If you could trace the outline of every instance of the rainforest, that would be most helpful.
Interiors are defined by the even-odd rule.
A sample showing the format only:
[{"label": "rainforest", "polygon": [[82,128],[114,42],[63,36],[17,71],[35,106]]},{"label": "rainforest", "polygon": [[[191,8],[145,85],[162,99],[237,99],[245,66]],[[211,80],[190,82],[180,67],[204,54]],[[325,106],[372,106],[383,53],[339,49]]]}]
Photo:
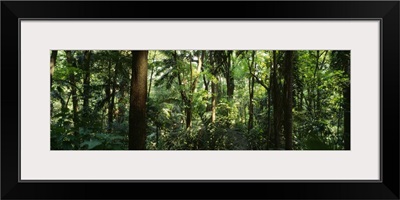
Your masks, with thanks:
[{"label": "rainforest", "polygon": [[198,50],[50,50],[50,80],[51,150],[283,150],[350,150],[350,51],[344,50]]}]

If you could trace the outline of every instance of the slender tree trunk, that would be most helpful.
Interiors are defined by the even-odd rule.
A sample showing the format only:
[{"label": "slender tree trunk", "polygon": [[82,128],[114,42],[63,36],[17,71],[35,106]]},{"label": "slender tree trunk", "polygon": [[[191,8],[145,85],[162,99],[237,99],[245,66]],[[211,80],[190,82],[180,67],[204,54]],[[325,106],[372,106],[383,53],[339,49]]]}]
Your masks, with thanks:
[{"label": "slender tree trunk", "polygon": [[300,94],[299,105],[299,109],[298,107],[299,111],[301,111],[303,110],[303,100],[304,96],[303,89],[301,89]]},{"label": "slender tree trunk", "polygon": [[73,110],[73,117],[74,127],[77,128],[78,124],[78,104],[77,89],[75,85],[76,83],[75,78],[75,76],[73,72],[70,77],[70,80],[74,85],[71,89],[72,98]]},{"label": "slender tree trunk", "polygon": [[286,99],[284,114],[284,125],[285,145],[285,149],[287,150],[291,150],[293,149],[292,138],[292,118],[293,96],[293,51],[286,51],[285,56],[285,101]]},{"label": "slender tree trunk", "polygon": [[343,95],[345,100],[344,107],[344,142],[345,150],[350,150],[350,87],[348,87],[344,89],[344,93]]},{"label": "slender tree trunk", "polygon": [[[206,77],[203,73],[203,77],[204,89],[207,93],[208,95],[209,93],[209,82],[211,81],[207,81]],[[210,103],[211,102],[207,100],[206,108],[206,112],[208,112],[212,111],[212,107]],[[208,98],[204,97],[203,100],[207,99]]]},{"label": "slender tree trunk", "polygon": [[[318,74],[317,77],[317,85],[316,89],[317,93],[316,95],[317,97],[316,104],[317,102],[316,108],[318,112],[318,116],[320,115],[321,111],[321,92],[319,88],[319,87],[321,84],[321,78]],[[322,56],[324,53],[324,56],[321,63],[319,65],[318,63],[318,59],[317,62],[317,66],[318,70],[321,70],[323,67],[325,63],[326,58],[328,53],[329,52],[325,51],[318,56]]]},{"label": "slender tree trunk", "polygon": [[273,82],[272,79],[273,74],[272,71],[272,66],[271,64],[269,79],[270,79],[269,83],[268,98],[267,106],[268,112],[267,118],[268,122],[268,146],[270,146],[269,142],[272,142],[272,135],[273,137],[271,119],[271,98],[272,82]]},{"label": "slender tree trunk", "polygon": [[190,128],[192,123],[192,109],[190,108],[185,108],[186,116],[186,129]]},{"label": "slender tree trunk", "polygon": [[235,89],[234,79],[232,75],[232,72],[230,72],[227,84],[228,84],[227,93],[229,99],[232,99],[234,94],[234,87]]},{"label": "slender tree trunk", "polygon": [[[207,81],[206,77],[203,73],[203,79],[204,86],[204,90],[208,92],[207,93],[209,92],[209,82],[211,81]],[[203,70],[201,71],[203,72]]]},{"label": "slender tree trunk", "polygon": [[[343,110],[342,110],[338,112],[343,112],[343,118],[344,116],[343,125],[343,136],[344,150],[350,150],[351,146],[350,135],[351,128],[350,119],[350,110],[351,112],[350,103],[351,94],[350,87],[351,80],[350,73],[351,69],[350,68],[350,51],[333,51],[331,52],[332,58],[333,63],[332,61],[333,66],[335,66],[336,70],[343,70],[343,74],[344,76],[349,78],[348,82],[343,85],[342,84],[343,104]],[[338,123],[338,128],[339,130],[340,122],[340,114],[337,115],[339,116]]]},{"label": "slender tree trunk", "polygon": [[126,109],[124,100],[126,95],[126,93],[125,89],[126,89],[125,83],[126,82],[122,81],[119,87],[119,91],[120,95],[118,99],[118,108],[116,117],[116,121],[119,123],[123,123],[125,120],[125,109]]},{"label": "slender tree trunk", "polygon": [[108,85],[106,89],[106,93],[108,101],[108,114],[107,112],[108,118],[108,132],[111,133],[112,131],[112,127],[114,110],[114,106],[115,88],[115,75],[114,73],[114,78],[111,72],[112,70],[112,63],[110,59],[109,64],[109,74]]},{"label": "slender tree trunk", "polygon": [[52,50],[51,54],[50,63],[50,77],[51,81],[50,79],[51,86],[50,89],[52,86],[53,80],[52,76],[53,78],[54,71],[56,64],[57,55],[58,51],[56,50]]},{"label": "slender tree trunk", "polygon": [[[147,97],[149,100],[152,85],[153,75],[155,70],[155,66],[153,66],[151,70],[150,78],[149,83]],[[155,59],[157,51],[155,51],[152,61],[155,62]]]},{"label": "slender tree trunk", "polygon": [[[254,81],[254,76],[251,76],[249,79],[249,112],[248,129],[248,133],[253,128],[254,124],[254,108],[253,104],[254,90],[254,85],[255,79]],[[249,71],[251,75],[252,73],[252,68],[254,67],[255,59],[255,51],[252,51],[251,62],[250,64],[249,62]]]},{"label": "slender tree trunk", "polygon": [[211,104],[211,112],[212,110],[211,122],[214,123],[216,118],[216,106],[217,90],[217,84],[212,81],[211,84],[212,95]]},{"label": "slender tree trunk", "polygon": [[83,107],[83,114],[84,118],[87,118],[89,113],[89,105],[90,87],[90,63],[91,51],[85,51],[84,54],[84,71],[85,71],[83,87],[84,87],[83,98],[84,98]]},{"label": "slender tree trunk", "polygon": [[314,76],[313,74],[314,79],[315,79],[317,72],[319,68],[319,59],[321,55],[320,54],[319,50],[317,50],[316,53],[316,62],[314,72]]},{"label": "slender tree trunk", "polygon": [[224,93],[225,92],[224,89],[222,82],[222,78],[220,77],[218,77],[217,90],[218,91],[217,94],[217,103],[219,102],[222,97],[222,96]]},{"label": "slender tree trunk", "polygon": [[129,150],[145,150],[146,132],[146,109],[147,87],[147,79],[148,57],[148,51],[132,51],[132,72],[131,85],[130,96],[129,131]]},{"label": "slender tree trunk", "polygon": [[[73,118],[74,128],[77,129],[78,123],[78,103],[77,92],[75,76],[74,72],[71,72],[69,76],[70,81],[71,85],[71,90],[73,109]],[[65,51],[67,59],[67,63],[71,66],[72,66],[76,67],[74,61],[73,63],[73,58],[71,52],[72,51]],[[76,133],[77,135],[77,132]]]},{"label": "slender tree trunk", "polygon": [[[216,119],[216,104],[217,99],[218,87],[217,83],[215,83],[215,80],[211,80],[211,113],[212,111],[211,119],[211,123],[214,123]],[[211,51],[210,54],[211,72],[215,79],[217,79],[217,75],[215,71],[216,71],[215,51],[212,53]]]},{"label": "slender tree trunk", "polygon": [[337,137],[340,133],[340,128],[339,130],[340,126],[340,122],[341,116],[340,117],[341,112],[340,109],[337,115],[338,120],[337,125],[337,132],[336,130]]},{"label": "slender tree trunk", "polygon": [[[350,139],[350,131],[351,129],[350,124],[351,126],[350,119],[350,94],[350,59],[347,60],[346,62],[345,60],[344,67],[345,74],[347,74],[349,78],[349,84],[346,85],[343,91],[344,103],[344,144],[345,150],[350,150],[351,146]],[[345,52],[348,54],[350,54],[350,52]],[[348,57],[349,59],[350,55],[348,55]]]},{"label": "slender tree trunk", "polygon": [[111,128],[115,117],[114,118],[115,112],[115,103],[116,85],[117,85],[116,81],[118,73],[119,65],[120,64],[119,61],[118,61],[115,66],[114,76],[113,77],[112,88],[111,98],[109,108],[109,110],[111,114],[108,119]]},{"label": "slender tree trunk", "polygon": [[107,132],[111,133],[111,124],[109,120],[110,120],[110,116],[112,116],[112,114],[109,109],[111,102],[111,63],[112,65],[111,60],[110,58],[108,65],[108,78],[107,83],[105,87],[105,91],[106,97],[105,99],[109,102],[107,102],[108,104],[107,121]]},{"label": "slender tree trunk", "polygon": [[[180,92],[182,100],[183,101],[186,118],[185,119],[186,125],[186,129],[190,128],[191,126],[192,111],[191,110],[191,101],[187,94],[183,88],[183,85],[182,80],[180,74],[180,72],[177,73],[178,83],[180,87]],[[176,50],[173,54],[174,59],[176,64],[176,66],[179,70],[178,60]]]},{"label": "slender tree trunk", "polygon": [[156,148],[158,151],[159,147],[159,129],[160,129],[157,125],[156,128]]},{"label": "slender tree trunk", "polygon": [[[123,123],[125,120],[126,105],[127,103],[125,102],[126,98],[125,99],[127,91],[126,90],[128,82],[127,82],[125,78],[123,78],[121,82],[119,84],[119,95],[117,103],[116,121],[119,123]],[[123,61],[119,61],[117,68],[121,68],[118,70],[121,70],[121,74],[123,74],[123,71],[121,67],[122,63],[121,62]]]},{"label": "slender tree trunk", "polygon": [[[56,63],[57,55],[57,50],[53,50],[51,53],[50,62],[50,89],[51,91],[53,80],[53,76]],[[50,101],[50,115],[52,115],[53,109],[53,104],[52,102],[54,101]]]},{"label": "slender tree trunk", "polygon": [[248,133],[253,128],[254,124],[254,107],[253,103],[254,93],[254,77],[250,77],[249,80],[249,98],[249,112],[248,129]]},{"label": "slender tree trunk", "polygon": [[316,99],[318,95],[318,81],[316,75],[317,77],[317,72],[319,69],[319,59],[321,55],[320,54],[319,50],[317,50],[316,53],[316,61],[315,66],[314,73],[313,77],[315,82],[314,84],[315,90],[313,90],[313,110],[314,116],[318,117],[318,111],[317,107],[318,103],[317,101],[319,101]]},{"label": "slender tree trunk", "polygon": [[235,85],[234,83],[234,79],[232,69],[232,51],[228,51],[227,59],[228,57],[227,64],[226,76],[227,86],[227,95],[229,100],[233,98]]},{"label": "slender tree trunk", "polygon": [[[268,92],[267,111],[268,112],[267,115],[268,130],[267,137],[267,142],[268,146],[270,146],[269,142],[271,141],[272,132],[271,121],[271,86],[270,89],[266,92]],[[271,84],[271,81],[270,82]]]},{"label": "slender tree trunk", "polygon": [[153,76],[154,70],[154,66],[151,71],[149,85],[148,93],[146,94],[148,95],[147,98],[151,97],[150,96],[151,89]]},{"label": "slender tree trunk", "polygon": [[[193,102],[194,93],[196,92],[198,80],[200,76],[200,72],[202,71],[203,60],[205,52],[206,51],[202,51],[200,52],[199,53],[198,58],[199,58],[197,67],[196,76],[193,77],[194,80],[193,81],[191,85],[191,101]],[[193,72],[192,75],[190,76],[193,76]]]}]

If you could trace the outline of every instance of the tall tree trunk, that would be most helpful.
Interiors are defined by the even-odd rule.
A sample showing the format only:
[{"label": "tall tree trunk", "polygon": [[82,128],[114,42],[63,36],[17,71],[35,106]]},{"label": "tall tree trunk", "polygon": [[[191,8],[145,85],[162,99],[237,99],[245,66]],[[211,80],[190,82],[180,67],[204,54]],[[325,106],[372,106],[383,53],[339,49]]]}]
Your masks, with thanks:
[{"label": "tall tree trunk", "polygon": [[277,79],[277,67],[278,63],[276,53],[276,51],[273,51],[273,61],[272,80],[272,92],[273,106],[274,130],[274,137],[275,149],[279,149],[280,147],[280,140],[281,124],[280,120],[281,116],[280,100],[279,87]]},{"label": "tall tree trunk", "polygon": [[116,117],[116,121],[119,123],[123,123],[125,120],[125,112],[126,110],[125,103],[126,105],[125,100],[126,92],[125,90],[127,86],[125,85],[128,84],[124,81],[121,81],[120,85],[119,86],[119,93],[120,95],[118,99],[118,108]]},{"label": "tall tree trunk", "polygon": [[[191,107],[191,100],[187,95],[187,94],[183,88],[183,82],[180,75],[180,72],[178,72],[177,76],[178,80],[178,83],[180,87],[179,93],[180,92],[182,100],[183,101],[186,118],[185,119],[186,125],[186,129],[188,129],[191,125],[192,114]],[[176,67],[179,69],[178,60],[176,51],[174,51],[173,55],[175,63],[176,63]],[[177,70],[179,71],[181,70]]]},{"label": "tall tree trunk", "polygon": [[272,142],[272,137],[273,135],[272,131],[271,116],[271,93],[273,85],[272,82],[273,82],[272,79],[273,74],[272,71],[272,63],[271,65],[269,79],[269,88],[267,92],[268,92],[268,100],[267,104],[268,113],[267,117],[268,123],[268,142],[267,140],[268,146],[270,146],[269,142]]},{"label": "tall tree trunk", "polygon": [[[267,117],[268,131],[267,136],[267,142],[268,146],[270,146],[269,143],[271,140],[272,133],[271,120],[271,87],[270,88],[267,92],[268,92],[267,111]],[[270,79],[270,81],[271,84],[271,81]],[[269,85],[272,86],[270,85],[272,84]]]},{"label": "tall tree trunk", "polygon": [[227,86],[228,84],[227,90],[227,94],[229,99],[232,99],[234,94],[234,87],[235,89],[234,79],[232,75],[232,72],[230,72],[229,77],[227,80]]},{"label": "tall tree trunk", "polygon": [[[350,51],[333,51],[331,52],[332,58],[331,63],[336,69],[337,70],[343,70],[343,74],[344,76],[349,78],[348,82],[344,83],[344,85],[342,85],[343,103],[343,110],[338,112],[343,112],[343,118],[344,116],[343,125],[343,137],[344,149],[349,151],[351,147],[350,134],[351,129],[350,125],[350,110],[351,112],[350,103],[351,92],[350,89],[351,80],[350,73],[351,69],[350,68]],[[339,127],[339,120],[338,118],[338,129]]]},{"label": "tall tree trunk", "polygon": [[109,64],[109,69],[108,67],[109,73],[108,71],[109,75],[108,84],[106,90],[106,94],[108,101],[108,114],[107,112],[108,117],[107,121],[108,131],[110,133],[112,132],[112,128],[114,108],[115,81],[115,74],[113,78],[113,74],[111,73],[112,69],[112,62],[110,59]]},{"label": "tall tree trunk", "polygon": [[253,128],[254,124],[254,107],[253,103],[254,93],[254,77],[250,77],[249,80],[249,112],[248,129],[248,133]]},{"label": "tall tree trunk", "polygon": [[[193,73],[192,64],[191,62],[190,64],[190,68],[191,72],[190,77],[190,84],[191,82],[190,89],[190,94],[189,98],[187,97],[183,98],[186,105],[185,107],[186,119],[186,128],[190,128],[192,124],[192,117],[193,103],[194,93],[196,92],[198,80],[200,76],[200,72],[202,71],[203,58],[205,53],[205,51],[202,51],[198,53],[198,62],[196,74]],[[181,83],[180,78],[179,81],[180,85]]]},{"label": "tall tree trunk", "polygon": [[217,84],[212,81],[211,84],[212,95],[211,104],[211,112],[212,110],[211,122],[214,123],[216,118],[216,106],[217,90]]},{"label": "tall tree trunk", "polygon": [[107,101],[108,106],[107,119],[107,132],[111,133],[111,124],[109,120],[112,113],[110,112],[109,107],[111,103],[111,71],[111,67],[112,63],[110,58],[108,65],[108,78],[107,83],[105,87],[105,92],[106,96],[105,98]]},{"label": "tall tree trunk", "polygon": [[[185,108],[186,118],[186,129],[190,128],[192,123],[192,109],[190,107],[186,107],[188,108]],[[187,103],[190,104],[191,106],[191,103]]]},{"label": "tall tree trunk", "polygon": [[[126,99],[125,97],[127,93],[126,89],[129,88],[128,85],[128,80],[122,75],[125,74],[123,69],[122,66],[123,65],[122,62],[123,62],[121,58],[119,58],[117,63],[115,77],[117,77],[119,73],[120,75],[121,73],[122,78],[118,85],[119,93],[117,106],[118,105],[116,109],[117,109],[116,114],[116,121],[119,123],[123,123],[125,120],[126,104],[127,104]],[[121,51],[119,51],[119,57],[121,56]],[[117,85],[117,81],[115,78],[115,85]],[[114,97],[116,93],[117,92],[115,92]]]},{"label": "tall tree trunk", "polygon": [[54,71],[56,64],[57,55],[58,51],[56,50],[52,50],[51,54],[50,63],[50,77],[51,81],[50,79],[51,86],[50,89],[52,86],[53,80],[52,76],[53,78]]},{"label": "tall tree trunk", "polygon": [[349,126],[351,125],[350,120],[350,110],[351,112],[350,105],[350,99],[351,95],[350,90],[350,53],[351,52],[347,51],[343,53],[346,55],[342,57],[349,58],[344,61],[344,69],[345,73],[349,78],[349,83],[345,86],[343,91],[344,103],[344,144],[345,150],[350,150],[351,147],[350,134],[351,127]]},{"label": "tall tree trunk", "polygon": [[286,51],[285,56],[285,98],[286,104],[285,102],[284,119],[284,125],[285,145],[285,149],[287,150],[291,150],[293,149],[292,138],[292,122],[293,124],[292,118],[293,96],[293,51]]},{"label": "tall tree trunk", "polygon": [[[215,123],[216,117],[216,112],[218,89],[218,85],[215,80],[211,80],[211,109],[212,113],[211,118],[211,123]],[[210,51],[211,56],[210,54],[211,71],[214,78],[214,79],[218,80],[218,78],[216,72],[216,63],[215,56],[216,52],[214,51],[212,55]]]},{"label": "tall tree trunk", "polygon": [[316,60],[314,72],[313,78],[315,82],[314,88],[315,87],[316,92],[315,94],[313,89],[313,94],[313,110],[314,116],[318,117],[318,111],[317,106],[318,102],[317,102],[318,100],[316,99],[318,95],[318,83],[316,75],[319,68],[319,59],[321,55],[320,54],[319,50],[317,50],[316,53]]},{"label": "tall tree trunk", "polygon": [[159,128],[160,130],[159,126],[156,125],[156,150],[160,149],[159,148]]},{"label": "tall tree trunk", "polygon": [[147,79],[148,57],[148,51],[132,51],[132,73],[130,94],[129,129],[129,150],[145,150],[146,130],[146,109],[147,87]]},{"label": "tall tree trunk", "polygon": [[[73,119],[74,127],[77,131],[78,126],[78,103],[77,92],[75,76],[74,72],[71,72],[69,76],[70,81],[71,85],[71,90],[73,109]],[[72,51],[64,51],[66,52],[67,62],[70,66],[76,67],[76,65],[74,61],[73,63],[73,58],[71,52]],[[76,132],[76,133],[77,134],[79,132]]]},{"label": "tall tree trunk", "polygon": [[[152,85],[153,75],[155,70],[155,66],[153,66],[151,70],[150,78],[149,83],[147,97],[149,100]],[[152,59],[153,64],[155,61],[155,59],[157,51],[156,50]]]},{"label": "tall tree trunk", "polygon": [[[57,50],[53,50],[51,53],[50,62],[50,89],[51,91],[53,80],[53,76],[56,63],[57,55]],[[52,102],[54,101],[50,101],[50,113],[52,116],[53,108],[53,104]]]},{"label": "tall tree trunk", "polygon": [[228,99],[232,99],[234,94],[234,87],[235,87],[233,74],[232,69],[232,51],[228,51],[227,60],[226,80],[227,84],[227,93]]},{"label": "tall tree trunk", "polygon": [[90,87],[90,63],[91,51],[84,51],[84,71],[85,71],[83,87],[84,87],[83,95],[84,100],[83,105],[83,114],[84,118],[87,118],[89,113],[89,105]]},{"label": "tall tree trunk", "polygon": [[301,111],[303,110],[303,99],[304,97],[303,88],[301,88],[300,95],[299,103],[298,106],[299,104],[298,110]]},{"label": "tall tree trunk", "polygon": [[[320,116],[321,110],[321,92],[319,88],[321,84],[321,78],[318,74],[317,76],[317,84],[316,91],[317,91],[316,98],[317,96],[316,104],[317,102],[316,108],[318,112],[318,116]],[[328,52],[329,51],[324,51],[318,56],[322,56],[324,53],[324,56],[321,63],[319,65],[317,59],[317,69],[320,70],[322,69],[325,63]]]},{"label": "tall tree trunk", "polygon": [[153,76],[154,70],[155,67],[153,67],[151,71],[149,85],[148,89],[147,98],[151,97],[150,96],[151,89]]},{"label": "tall tree trunk", "polygon": [[[202,70],[203,62],[205,51],[201,51],[200,53],[199,51],[198,58],[198,62],[196,74],[193,79],[194,79],[191,85],[191,99],[193,103],[193,101],[194,93],[196,92],[198,80],[200,76],[200,74]],[[192,75],[193,77],[193,72]]]},{"label": "tall tree trunk", "polygon": [[[203,74],[203,77],[204,89],[207,93],[208,95],[209,93],[209,82],[211,81],[207,81],[205,74]],[[206,112],[208,112],[212,111],[212,107],[209,101],[207,101],[206,108]],[[205,100],[208,98],[204,97],[203,96],[203,100]]]},{"label": "tall tree trunk", "polygon": [[115,99],[117,80],[118,70],[120,66],[120,61],[118,60],[115,66],[115,69],[113,77],[112,86],[111,90],[112,88],[111,98],[109,106],[109,112],[112,114],[110,114],[108,119],[109,125],[111,128],[115,117],[114,118],[115,112]]},{"label": "tall tree trunk", "polygon": [[345,150],[350,150],[350,87],[345,87],[347,88],[344,88],[343,96],[344,96],[344,134],[344,144]]},{"label": "tall tree trunk", "polygon": [[340,123],[341,115],[341,111],[339,110],[337,114],[337,120],[338,118],[337,127],[336,135],[339,136],[340,132]]},{"label": "tall tree trunk", "polygon": [[[253,104],[254,90],[254,85],[255,79],[254,81],[254,76],[251,76],[249,79],[249,112],[248,129],[248,133],[253,128],[254,124],[254,108]],[[255,59],[255,51],[252,51],[251,59],[251,63],[249,63],[249,71],[251,75],[252,73],[252,68],[254,67]]]}]

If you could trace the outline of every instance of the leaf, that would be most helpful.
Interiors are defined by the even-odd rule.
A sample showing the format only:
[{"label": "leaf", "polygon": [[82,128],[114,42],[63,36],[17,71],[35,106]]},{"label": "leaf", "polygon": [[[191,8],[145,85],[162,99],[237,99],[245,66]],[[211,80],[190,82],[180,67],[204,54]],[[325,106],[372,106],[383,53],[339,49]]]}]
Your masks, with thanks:
[{"label": "leaf", "polygon": [[61,94],[65,92],[64,91],[61,87],[57,87],[57,91]]},{"label": "leaf", "polygon": [[94,140],[90,139],[89,141],[86,141],[81,144],[81,147],[85,147],[83,146],[88,145],[88,149],[93,149],[98,146],[102,144],[102,142],[98,140]]}]

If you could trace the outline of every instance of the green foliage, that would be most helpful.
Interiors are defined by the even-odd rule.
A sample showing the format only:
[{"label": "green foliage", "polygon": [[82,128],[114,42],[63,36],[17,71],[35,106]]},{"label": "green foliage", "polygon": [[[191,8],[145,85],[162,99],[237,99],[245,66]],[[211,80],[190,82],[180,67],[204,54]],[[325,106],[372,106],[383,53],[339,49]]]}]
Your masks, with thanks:
[{"label": "green foliage", "polygon": [[[274,145],[274,127],[279,121],[279,149],[283,149],[285,144],[284,125],[285,119],[274,119],[274,113],[280,112],[283,117],[285,98],[284,94],[285,78],[285,56],[288,51],[276,51],[275,67],[273,52],[269,50],[185,50],[164,50],[162,51],[149,51],[148,62],[148,95],[146,107],[147,117],[147,126],[146,149],[153,150],[260,150],[277,149]],[[114,51],[92,50],[90,58],[85,58],[84,51],[71,51],[71,58],[63,51],[58,51],[51,92],[51,150],[128,150],[130,88],[132,60],[131,51]],[[292,110],[293,114],[292,124],[293,150],[329,150],[344,149],[344,107],[346,100],[343,95],[344,88],[350,87],[349,65],[350,61],[350,51],[303,50],[295,51],[293,66],[293,106]],[[272,93],[272,72],[276,69],[278,100],[274,99]],[[212,121],[212,98],[215,94],[215,121]],[[253,124],[249,126],[250,105],[253,105]],[[234,94],[228,95],[228,81],[233,87]],[[84,85],[85,74],[89,74],[90,84]],[[89,89],[89,97],[84,97],[85,89]],[[277,100],[280,106],[276,110],[273,104]],[[89,62],[89,70],[84,67],[84,62]],[[88,100],[88,105],[84,109],[84,99]],[[250,103],[250,91],[253,91],[253,98]],[[255,81],[254,88],[250,83],[250,79]],[[186,128],[188,118],[192,121]],[[212,85],[216,86],[213,94]]]},{"label": "green foliage", "polygon": [[127,149],[128,139],[128,137],[119,135],[103,133],[91,133],[87,131],[81,131],[82,135],[83,141],[79,147],[83,150],[123,150]]}]

